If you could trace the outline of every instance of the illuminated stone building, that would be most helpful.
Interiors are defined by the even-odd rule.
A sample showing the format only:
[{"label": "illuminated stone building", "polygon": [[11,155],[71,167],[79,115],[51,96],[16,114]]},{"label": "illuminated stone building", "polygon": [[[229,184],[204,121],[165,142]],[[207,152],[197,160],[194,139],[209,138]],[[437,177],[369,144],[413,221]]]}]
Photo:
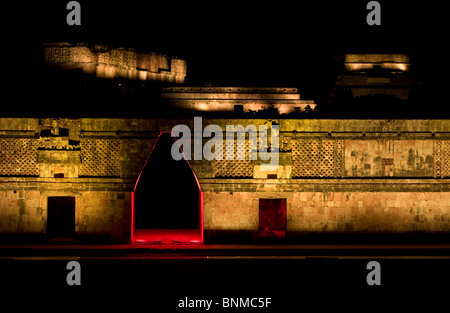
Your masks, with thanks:
[{"label": "illuminated stone building", "polygon": [[[233,235],[250,241],[273,232],[274,236],[292,238],[313,233],[344,234],[391,234],[416,232],[448,234],[450,218],[450,126],[447,120],[306,120],[278,119],[269,121],[280,126],[280,165],[271,172],[261,172],[259,160],[217,161],[195,160],[190,161],[202,194],[197,212],[192,212],[200,222],[192,240],[212,242]],[[1,130],[0,197],[0,231],[4,239],[12,235],[59,236],[70,238],[127,242],[131,241],[132,213],[132,195],[137,179],[161,132],[170,131],[177,123],[193,127],[193,120],[131,119],[30,119],[0,119]],[[203,120],[203,127],[209,124],[224,125],[258,125],[267,123],[267,119],[245,120],[220,119],[216,120]],[[64,209],[67,213],[58,213],[58,206]],[[175,234],[170,240],[183,240]],[[51,223],[65,225],[62,230]],[[163,240],[155,236],[152,241]],[[151,211],[151,200],[147,205]]]},{"label": "illuminated stone building", "polygon": [[[0,240],[75,240],[79,242],[128,242],[172,243],[257,242],[272,239],[281,242],[307,242],[313,236],[333,238],[375,236],[379,238],[400,235],[410,238],[413,234],[447,236],[450,232],[450,120],[417,120],[303,119],[290,117],[290,113],[316,107],[313,101],[300,100],[297,90],[292,88],[173,87],[162,88],[160,105],[165,105],[174,110],[182,108],[190,112],[187,118],[0,118]],[[195,130],[193,115],[200,116],[211,109],[239,116],[203,117],[201,132],[209,125],[217,125],[225,133],[227,125],[279,127],[278,165],[263,170],[266,161],[249,159],[250,141],[235,141],[235,156],[241,148],[246,154],[243,160],[209,160],[192,156],[189,160],[173,161],[170,150],[176,141],[169,135],[175,125],[184,125]],[[264,118],[247,114],[272,108],[287,114]],[[140,77],[140,70],[130,68],[131,74]],[[211,138],[203,137],[200,143],[202,148]],[[399,65],[395,62],[380,66],[391,68]],[[350,71],[356,65],[349,60]]]},{"label": "illuminated stone building", "polygon": [[398,105],[408,100],[411,102],[416,97],[422,85],[422,79],[414,70],[409,56],[404,54],[348,54],[335,57],[336,65],[336,78],[332,92],[331,92],[329,101],[337,106],[351,102],[355,102],[355,106],[368,105],[377,105],[384,109],[383,105]]},{"label": "illuminated stone building", "polygon": [[280,114],[290,114],[307,110],[315,110],[316,104],[311,100],[300,100],[300,96],[296,88],[263,88],[241,87],[168,87],[162,88],[161,97],[165,105],[172,110],[179,110],[183,112],[190,112],[198,114],[203,113],[211,114],[212,113],[253,113],[262,112],[266,110],[272,110]]}]

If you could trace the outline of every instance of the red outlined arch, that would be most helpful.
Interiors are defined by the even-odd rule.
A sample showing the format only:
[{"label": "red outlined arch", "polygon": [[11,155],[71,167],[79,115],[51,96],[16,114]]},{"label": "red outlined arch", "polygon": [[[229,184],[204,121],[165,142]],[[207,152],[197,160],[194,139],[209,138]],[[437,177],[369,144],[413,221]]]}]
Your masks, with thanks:
[{"label": "red outlined arch", "polygon": [[[182,152],[183,158],[189,166],[195,178],[197,185],[199,194],[198,196],[199,202],[198,215],[199,219],[198,228],[194,230],[190,229],[177,229],[157,230],[149,229],[147,230],[135,229],[135,193],[141,176],[145,168],[156,145],[156,141],[149,156],[148,157],[137,179],[132,193],[131,228],[131,243],[134,244],[203,244],[204,240],[203,219],[203,193],[200,184],[196,175],[180,146],[179,147]],[[157,141],[163,133],[170,133],[173,138],[177,141],[172,132],[160,132]]]}]

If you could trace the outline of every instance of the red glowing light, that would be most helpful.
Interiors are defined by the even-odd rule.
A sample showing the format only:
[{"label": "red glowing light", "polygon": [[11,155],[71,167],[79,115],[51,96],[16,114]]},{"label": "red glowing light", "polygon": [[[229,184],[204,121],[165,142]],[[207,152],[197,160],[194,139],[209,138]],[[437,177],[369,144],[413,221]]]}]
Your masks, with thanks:
[{"label": "red glowing light", "polygon": [[[147,159],[139,175],[132,193],[132,210],[131,215],[132,219],[131,224],[131,243],[142,244],[202,244],[204,239],[203,234],[203,194],[200,187],[200,184],[191,166],[183,152],[183,158],[189,166],[195,178],[199,193],[199,225],[198,229],[135,229],[135,192],[140,178],[149,159]],[[172,132],[161,132],[158,137],[158,141],[162,133],[170,133],[172,136]],[[156,143],[152,149],[152,153],[156,145]]]},{"label": "red glowing light", "polygon": [[286,233],[286,199],[259,199],[259,237],[272,237],[281,238],[285,237]]},{"label": "red glowing light", "polygon": [[134,242],[136,244],[152,244],[173,245],[196,244],[202,244],[201,237],[199,229],[189,230],[178,229],[174,230],[155,230],[151,229],[149,230],[135,229]]}]

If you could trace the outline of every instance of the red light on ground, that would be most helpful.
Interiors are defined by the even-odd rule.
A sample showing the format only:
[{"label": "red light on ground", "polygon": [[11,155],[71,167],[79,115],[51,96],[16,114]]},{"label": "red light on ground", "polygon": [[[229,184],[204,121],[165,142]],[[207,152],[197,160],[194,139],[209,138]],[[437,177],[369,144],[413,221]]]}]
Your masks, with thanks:
[{"label": "red light on ground", "polygon": [[142,229],[134,229],[134,239],[132,243],[139,244],[171,245],[181,245],[198,244],[202,244],[202,235],[199,229],[187,230],[181,229],[167,230],[156,230],[150,229],[146,230]]},{"label": "red light on ground", "polygon": [[[183,244],[203,244],[203,194],[201,190],[199,182],[190,164],[184,155],[184,159],[187,163],[194,176],[198,189],[199,208],[198,209],[198,229],[136,229],[136,209],[135,192],[141,176],[148,161],[148,158],[136,182],[134,190],[132,194],[132,208],[131,239],[131,243],[142,244],[178,245]],[[152,150],[152,154],[156,145],[156,143]],[[163,133],[162,131],[159,136]]]}]

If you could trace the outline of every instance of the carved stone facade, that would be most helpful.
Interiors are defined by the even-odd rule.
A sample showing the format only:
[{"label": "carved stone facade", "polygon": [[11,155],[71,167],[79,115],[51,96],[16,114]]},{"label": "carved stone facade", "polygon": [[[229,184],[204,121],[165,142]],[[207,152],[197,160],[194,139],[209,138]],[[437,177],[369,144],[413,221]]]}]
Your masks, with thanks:
[{"label": "carved stone facade", "polygon": [[[233,148],[233,159],[231,160],[227,159],[226,150],[226,142],[223,142],[222,145],[217,145],[217,152],[222,154],[222,160],[214,160],[214,173],[215,177],[220,177],[224,178],[229,177],[245,177],[249,178],[253,177],[253,167],[252,162],[249,157],[249,140],[241,141],[235,140]],[[240,150],[244,153],[239,153]]]},{"label": "carved stone facade", "polygon": [[37,150],[40,142],[36,139],[20,138],[2,138],[0,141],[0,174],[3,175],[35,176],[39,174],[37,159]]},{"label": "carved stone facade", "polygon": [[334,177],[334,167],[335,161],[334,140],[311,140],[309,139],[305,140],[299,139],[301,140],[292,140],[292,148],[293,170],[292,177]]},{"label": "carved stone facade", "polygon": [[[286,199],[287,237],[315,233],[348,233],[393,234],[416,232],[449,234],[450,230],[450,122],[446,120],[316,120],[281,119],[274,121],[279,125],[280,143],[279,164],[272,172],[261,171],[261,160],[249,160],[249,142],[244,141],[244,160],[189,160],[203,194],[203,226],[206,242],[212,242],[232,232],[245,233],[250,239],[258,236],[258,199]],[[46,236],[47,228],[47,199],[51,197],[70,196],[75,198],[75,226],[78,239],[130,242],[132,193],[137,178],[161,131],[170,131],[175,125],[182,124],[194,129],[193,120],[138,119],[14,119],[2,118],[0,122],[0,235],[16,234]],[[203,119],[203,128],[211,124],[218,125],[225,133],[226,125],[265,125],[267,120],[230,119],[210,120]]]},{"label": "carved stone facade", "polygon": [[81,156],[80,176],[91,177],[120,177],[120,157],[121,144],[120,140],[102,139],[83,139],[80,144],[81,148]]}]

